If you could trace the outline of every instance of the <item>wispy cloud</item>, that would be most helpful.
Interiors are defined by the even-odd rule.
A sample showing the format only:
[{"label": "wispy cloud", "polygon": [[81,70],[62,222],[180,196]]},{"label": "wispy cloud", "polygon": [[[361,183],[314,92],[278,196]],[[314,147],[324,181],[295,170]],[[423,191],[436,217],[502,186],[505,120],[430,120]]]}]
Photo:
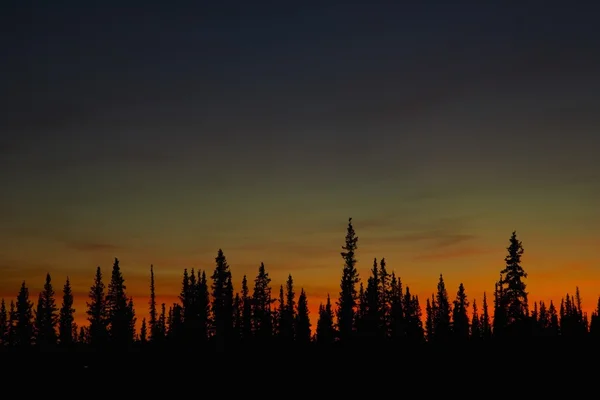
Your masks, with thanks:
[{"label": "wispy cloud", "polygon": [[111,251],[116,252],[122,249],[122,247],[114,244],[104,242],[84,241],[66,241],[66,246],[71,249],[84,252],[106,252]]},{"label": "wispy cloud", "polygon": [[430,253],[422,254],[413,257],[413,260],[424,261],[443,261],[451,259],[467,258],[469,257],[488,254],[494,253],[496,251],[489,249],[468,247],[468,248],[449,249],[447,250]]}]

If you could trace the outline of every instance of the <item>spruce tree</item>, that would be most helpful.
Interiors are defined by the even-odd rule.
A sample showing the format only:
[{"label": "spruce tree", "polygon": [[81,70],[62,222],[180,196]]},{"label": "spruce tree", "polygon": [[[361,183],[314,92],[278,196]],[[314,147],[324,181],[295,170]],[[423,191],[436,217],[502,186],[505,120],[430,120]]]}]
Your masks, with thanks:
[{"label": "spruce tree", "polygon": [[326,305],[324,306],[321,304],[319,307],[319,318],[317,323],[316,334],[317,344],[328,346],[334,343],[335,337],[335,331],[333,323],[333,315],[330,297],[328,293]]},{"label": "spruce tree", "polygon": [[74,334],[76,335],[74,316],[75,310],[73,307],[74,300],[70,281],[68,276],[63,289],[63,297],[59,315],[59,338],[61,346],[68,347],[73,345],[77,338]]},{"label": "spruce tree", "polygon": [[491,338],[492,334],[491,322],[490,320],[488,303],[487,302],[487,295],[485,291],[483,295],[482,309],[482,313],[481,317],[480,322],[481,335],[482,339],[487,339]]},{"label": "spruce tree", "polygon": [[210,306],[209,291],[206,273],[203,271],[199,276],[196,292],[196,301],[198,317],[198,330],[196,339],[202,343],[207,341],[210,327]]},{"label": "spruce tree", "polygon": [[36,344],[41,347],[44,348],[50,347],[56,345],[57,339],[57,334],[56,330],[58,322],[58,310],[55,299],[55,293],[52,285],[50,273],[47,273],[43,289],[39,296],[37,312],[36,313],[36,327]]},{"label": "spruce tree", "polygon": [[283,309],[284,315],[283,322],[285,334],[284,333],[284,338],[289,341],[293,341],[295,334],[295,323],[294,323],[296,315],[296,303],[294,287],[293,279],[290,273],[286,281],[285,296],[285,306]]},{"label": "spruce tree", "polygon": [[380,301],[381,297],[380,288],[380,284],[379,267],[376,259],[374,259],[371,274],[367,281],[367,288],[365,292],[365,302],[364,317],[365,319],[362,328],[365,336],[370,338],[370,340],[382,338],[380,331],[382,324]]},{"label": "spruce tree", "polygon": [[453,303],[453,310],[452,314],[453,324],[453,332],[454,338],[460,341],[465,341],[469,339],[469,320],[467,311],[469,304],[463,283],[460,283],[456,298]]},{"label": "spruce tree", "polygon": [[107,292],[106,301],[109,325],[109,334],[112,345],[119,347],[129,346],[134,338],[131,335],[131,310],[129,309],[125,283],[119,264],[119,260],[115,258],[112,270],[111,277]]},{"label": "spruce tree", "polygon": [[434,337],[436,341],[443,342],[448,341],[451,336],[451,323],[450,319],[451,311],[448,295],[442,273],[440,274],[437,289],[435,302],[436,306],[436,311],[434,317]]},{"label": "spruce tree", "polygon": [[393,342],[397,344],[403,339],[405,338],[405,317],[402,294],[403,291],[401,279],[396,277],[395,273],[392,271],[390,283],[390,336]]},{"label": "spruce tree", "polygon": [[14,316],[15,320],[15,330],[14,343],[16,347],[27,347],[31,345],[34,333],[33,316],[33,304],[29,299],[29,291],[26,285],[25,281],[23,281],[17,297]]},{"label": "spruce tree", "polygon": [[297,305],[297,311],[295,317],[295,338],[296,342],[300,345],[308,345],[311,340],[311,325],[310,321],[308,303],[307,296],[304,290],[305,289],[301,289]]},{"label": "spruce tree", "polygon": [[473,301],[472,309],[473,308],[471,320],[471,339],[476,340],[482,339],[481,338],[482,334],[481,329],[481,322],[478,309],[475,298]]},{"label": "spruce tree", "polygon": [[156,298],[155,289],[155,278],[154,274],[153,265],[150,265],[150,288],[149,311],[149,323],[150,339],[153,343],[160,335],[158,331],[158,318]]},{"label": "spruce tree", "polygon": [[143,345],[147,343],[147,329],[146,320],[147,319],[143,318],[140,330],[140,343]]},{"label": "spruce tree", "polygon": [[591,318],[590,325],[590,333],[593,337],[597,339],[600,338],[600,297],[599,295],[596,308],[593,313]]},{"label": "spruce tree", "polygon": [[89,342],[92,346],[97,347],[105,346],[108,338],[108,320],[107,307],[105,295],[105,287],[102,274],[100,267],[97,267],[93,286],[90,288],[89,299],[86,312],[89,323],[89,330],[87,334],[89,337]]},{"label": "spruce tree", "polygon": [[340,253],[344,261],[344,267],[343,267],[339,298],[337,305],[337,320],[339,337],[342,342],[351,339],[353,331],[357,302],[357,293],[356,286],[359,281],[359,275],[356,266],[357,261],[355,255],[357,248],[358,237],[357,237],[352,224],[352,218],[349,219],[345,241],[345,245],[341,247],[344,250]]},{"label": "spruce tree", "polygon": [[223,252],[220,248],[215,259],[216,266],[212,276],[212,294],[213,300],[212,309],[212,313],[214,320],[215,335],[218,347],[222,349],[225,345],[228,339],[232,336],[233,326],[233,307],[234,293],[230,269]]},{"label": "spruce tree", "polygon": [[526,326],[526,320],[528,313],[528,305],[526,287],[524,280],[528,276],[521,265],[521,258],[524,251],[522,244],[517,238],[516,232],[513,232],[511,237],[509,246],[507,248],[508,254],[505,258],[505,268],[500,272],[504,277],[500,283],[502,290],[501,304],[506,310],[505,322],[507,327],[512,327],[511,331],[518,335]]},{"label": "spruce tree", "polygon": [[267,341],[272,337],[273,331],[273,315],[271,307],[272,304],[275,300],[271,296],[271,289],[270,285],[271,279],[265,268],[264,263],[261,263],[257,276],[254,282],[254,289],[252,299],[252,305],[253,331],[256,338],[263,342]]},{"label": "spruce tree", "polygon": [[242,340],[247,342],[252,339],[252,300],[249,293],[249,289],[247,281],[247,277],[248,276],[244,275],[242,281],[241,297],[242,307],[242,329],[241,333],[242,337]]},{"label": "spruce tree", "polygon": [[3,347],[7,345],[8,337],[8,325],[9,323],[8,314],[4,298],[2,298],[0,302],[0,347]]}]

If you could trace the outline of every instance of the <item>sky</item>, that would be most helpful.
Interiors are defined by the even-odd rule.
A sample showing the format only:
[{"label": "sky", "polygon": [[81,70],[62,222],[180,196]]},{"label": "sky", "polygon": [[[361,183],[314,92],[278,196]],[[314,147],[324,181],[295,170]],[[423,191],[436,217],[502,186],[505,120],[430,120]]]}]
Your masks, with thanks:
[{"label": "sky", "polygon": [[117,256],[140,319],[146,316],[150,265],[154,265],[159,302],[174,303],[179,292],[183,268],[213,271],[218,248],[224,249],[238,291],[244,274],[252,279],[263,261],[272,279],[274,294],[290,273],[307,292],[313,325],[319,303],[330,293],[336,300],[343,263],[340,253],[349,216],[359,236],[357,256],[360,275],[366,279],[374,258],[382,258],[423,301],[434,291],[441,272],[452,296],[462,281],[471,300],[493,291],[513,229],[522,241],[530,300],[556,301],[579,285],[586,310],[591,313],[600,292],[600,32],[597,26],[598,6],[590,2],[531,1],[509,2],[424,1],[414,2],[239,2],[145,2],[144,8],[132,2],[21,2],[4,7],[2,25],[8,33],[0,38],[4,56],[0,68],[0,298],[13,299],[24,279],[34,301],[48,272],[59,295],[67,275],[75,288],[78,323],[84,323],[85,302],[97,265],[107,277]]}]

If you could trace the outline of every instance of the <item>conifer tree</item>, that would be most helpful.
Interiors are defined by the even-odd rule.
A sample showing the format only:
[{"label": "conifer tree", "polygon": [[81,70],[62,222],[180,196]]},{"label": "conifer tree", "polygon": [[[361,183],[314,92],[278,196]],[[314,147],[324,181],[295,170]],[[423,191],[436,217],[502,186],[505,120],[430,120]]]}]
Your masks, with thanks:
[{"label": "conifer tree", "polygon": [[333,315],[330,297],[328,293],[326,305],[324,306],[321,304],[319,307],[319,318],[317,323],[316,334],[317,343],[324,345],[330,345],[334,343],[335,337],[335,331],[333,323]]},{"label": "conifer tree", "polygon": [[234,307],[233,305],[234,313],[234,320],[233,324],[234,328],[234,336],[236,341],[241,340],[242,324],[242,303],[241,296],[236,292],[234,299]]},{"label": "conifer tree", "polygon": [[140,330],[140,343],[142,344],[146,344],[147,342],[147,331],[146,320],[147,319],[143,318]]},{"label": "conifer tree", "polygon": [[219,249],[216,259],[216,266],[212,276],[212,295],[213,299],[212,308],[212,313],[214,320],[215,335],[219,348],[223,348],[230,337],[231,339],[233,328],[233,307],[234,293],[231,272],[222,249]]},{"label": "conifer tree", "polygon": [[58,322],[58,310],[55,299],[55,293],[51,281],[51,277],[49,273],[47,273],[45,283],[42,291],[39,296],[38,304],[35,319],[36,344],[44,348],[56,345],[57,339],[57,334],[56,329]]},{"label": "conifer tree", "polygon": [[339,337],[341,341],[349,340],[352,336],[357,304],[357,293],[356,286],[359,281],[359,275],[356,266],[357,261],[355,255],[358,239],[352,225],[352,218],[349,219],[345,241],[341,255],[344,261],[344,267],[343,267],[339,298],[337,306],[337,318]]},{"label": "conifer tree", "polygon": [[453,324],[453,332],[455,339],[465,341],[469,339],[469,320],[467,311],[469,304],[463,283],[460,283],[456,298],[453,303],[453,310],[452,314]]},{"label": "conifer tree", "polygon": [[155,278],[154,274],[153,265],[150,265],[150,288],[149,311],[149,323],[150,339],[153,343],[160,335],[158,331],[158,318],[156,298],[155,289]]},{"label": "conifer tree", "polygon": [[17,297],[15,311],[15,330],[14,343],[16,347],[27,347],[31,345],[34,333],[33,316],[33,304],[29,299],[29,291],[24,281],[23,281]]},{"label": "conifer tree", "polygon": [[599,295],[596,308],[592,315],[590,323],[590,333],[593,337],[597,339],[600,338],[600,297]]},{"label": "conifer tree", "polygon": [[481,339],[482,335],[481,328],[481,322],[478,309],[475,298],[473,301],[472,309],[473,309],[472,313],[471,322],[471,339],[477,340]]},{"label": "conifer tree", "polygon": [[482,339],[487,339],[491,338],[492,334],[491,323],[489,314],[489,310],[487,300],[487,295],[484,291],[483,297],[482,308],[482,312],[480,324],[481,328],[481,335]]},{"label": "conifer tree", "polygon": [[500,272],[504,277],[500,283],[502,288],[502,293],[501,304],[506,308],[506,327],[512,327],[510,331],[515,331],[515,334],[523,330],[526,325],[526,320],[528,313],[528,305],[526,287],[524,280],[528,276],[521,265],[521,258],[524,251],[522,244],[517,238],[516,232],[513,232],[511,237],[509,246],[507,248],[508,254],[505,258],[506,267]]},{"label": "conifer tree", "polygon": [[424,341],[424,333],[422,321],[422,313],[419,302],[418,296],[411,295],[409,287],[407,285],[404,300],[404,306],[406,321],[406,337],[409,342],[414,343],[418,343]]},{"label": "conifer tree", "polygon": [[0,302],[0,347],[6,346],[8,341],[8,330],[9,318],[4,298],[2,298]]},{"label": "conifer tree", "polygon": [[390,337],[395,344],[398,344],[401,340],[405,338],[405,316],[403,302],[403,289],[401,279],[396,277],[395,273],[392,271],[390,282]]},{"label": "conifer tree", "polygon": [[296,304],[293,279],[291,274],[289,274],[286,282],[285,295],[285,305],[283,309],[284,315],[282,321],[285,334],[283,334],[284,340],[290,341],[294,341],[295,332],[295,328]]},{"label": "conifer tree", "polygon": [[244,275],[242,281],[241,299],[242,305],[242,340],[247,341],[251,340],[252,336],[252,300],[249,293],[249,289],[247,281],[247,277],[248,276]]},{"label": "conifer tree", "polygon": [[12,346],[16,345],[16,327],[17,317],[16,306],[14,300],[11,300],[10,305],[8,316],[7,337],[7,345]]},{"label": "conifer tree", "polygon": [[557,311],[554,305],[552,300],[551,299],[548,310],[549,320],[548,335],[554,337],[558,336],[560,333],[559,321]]},{"label": "conifer tree", "polygon": [[429,298],[426,301],[426,312],[425,333],[428,342],[434,341],[434,320],[433,309],[431,305],[435,300],[432,295],[431,302]]},{"label": "conifer tree", "polygon": [[124,279],[119,264],[119,260],[115,258],[112,270],[111,279],[108,288],[106,299],[106,303],[108,315],[108,324],[110,340],[112,344],[119,347],[128,346],[133,340],[131,329],[133,315],[132,310],[129,306],[129,300],[126,294],[126,288]]},{"label": "conifer tree", "polygon": [[77,333],[74,318],[75,309],[73,307],[73,302],[74,302],[72,290],[69,277],[67,277],[63,290],[63,297],[59,315],[59,338],[61,346],[68,347],[74,344],[77,338]]},{"label": "conifer tree", "polygon": [[364,334],[372,340],[376,338],[381,339],[382,336],[379,331],[382,326],[381,310],[380,301],[381,296],[380,289],[380,284],[379,267],[376,259],[374,259],[371,274],[367,281],[367,287],[365,295],[366,306],[364,312],[367,314],[364,316],[365,320],[361,328],[364,330]]},{"label": "conifer tree", "polygon": [[380,322],[381,326],[379,327],[382,337],[385,338],[389,337],[390,332],[390,321],[391,307],[390,303],[391,287],[390,285],[391,279],[386,267],[387,266],[385,258],[380,259],[379,273],[380,295],[379,299],[380,313]]},{"label": "conifer tree", "polygon": [[273,315],[271,305],[276,300],[271,298],[271,289],[270,285],[271,279],[265,268],[264,263],[260,263],[259,270],[254,282],[254,289],[252,299],[252,307],[253,331],[256,338],[264,342],[269,340],[272,336],[273,332]]},{"label": "conifer tree", "polygon": [[301,291],[298,299],[297,310],[295,317],[295,338],[296,342],[300,345],[306,345],[310,343],[311,339],[311,324],[309,316],[309,310],[308,305],[307,296],[303,288]]},{"label": "conifer tree", "polygon": [[450,320],[451,310],[446,287],[442,274],[441,273],[438,282],[435,302],[436,306],[436,311],[434,315],[434,337],[436,341],[445,342],[451,337],[451,322]]},{"label": "conifer tree", "polygon": [[208,338],[210,326],[210,307],[211,307],[209,295],[209,291],[206,272],[202,271],[197,285],[196,296],[198,319],[198,328],[197,339],[199,339],[201,343],[205,342]]},{"label": "conifer tree", "polygon": [[89,298],[89,302],[87,302],[87,309],[86,314],[88,315],[89,327],[89,331],[87,334],[89,337],[89,343],[95,347],[107,345],[106,344],[108,337],[108,318],[105,294],[105,286],[103,282],[103,278],[100,267],[97,267],[93,286],[90,289]]}]

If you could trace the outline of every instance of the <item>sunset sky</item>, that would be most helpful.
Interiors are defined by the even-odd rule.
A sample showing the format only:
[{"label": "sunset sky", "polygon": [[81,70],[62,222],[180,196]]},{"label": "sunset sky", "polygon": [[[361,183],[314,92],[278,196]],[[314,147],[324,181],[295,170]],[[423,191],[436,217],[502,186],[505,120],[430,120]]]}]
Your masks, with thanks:
[{"label": "sunset sky", "polygon": [[146,316],[150,264],[154,264],[159,301],[172,303],[179,292],[183,267],[212,271],[218,247],[225,251],[238,291],[243,273],[253,279],[262,260],[277,290],[289,273],[307,292],[314,325],[317,307],[329,291],[336,300],[342,265],[340,254],[348,218],[352,216],[359,239],[359,270],[365,278],[374,258],[382,258],[424,302],[443,272],[452,298],[463,281],[471,300],[493,290],[513,229],[523,242],[530,300],[556,300],[579,285],[587,312],[595,307],[600,290],[600,40],[597,5],[591,2],[525,1],[448,2],[444,1],[344,3],[333,1],[267,6],[260,2],[231,1],[224,5],[175,6],[176,2],[146,2],[143,9],[124,5],[128,2],[40,2],[34,9],[14,4],[1,12],[9,33],[0,39],[4,50],[0,70],[0,298],[13,299],[25,279],[34,301],[49,271],[59,298],[65,278],[70,275],[77,297],[76,306],[80,324],[96,266],[102,266],[107,282],[114,257],[118,257],[139,318]]}]

